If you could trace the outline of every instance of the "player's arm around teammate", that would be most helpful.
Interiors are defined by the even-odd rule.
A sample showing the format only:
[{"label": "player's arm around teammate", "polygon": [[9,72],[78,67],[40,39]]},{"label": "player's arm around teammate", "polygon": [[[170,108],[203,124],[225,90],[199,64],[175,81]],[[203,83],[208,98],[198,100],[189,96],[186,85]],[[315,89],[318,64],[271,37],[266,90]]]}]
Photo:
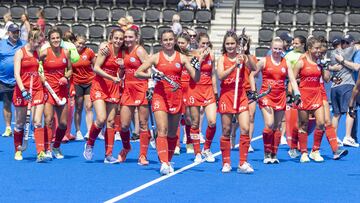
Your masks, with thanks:
[{"label": "player's arm around teammate", "polygon": [[271,43],[272,54],[262,59],[257,66],[258,67],[254,74],[255,76],[258,72],[262,72],[262,83],[261,92],[267,91],[269,85],[271,88],[271,92],[259,100],[259,105],[263,115],[265,127],[263,131],[264,151],[264,164],[275,163],[279,163],[277,156],[278,147],[280,143],[281,135],[281,124],[286,106],[286,98],[285,79],[288,77],[296,99],[300,99],[300,95],[297,84],[292,71],[291,64],[282,57],[283,47],[284,47],[283,42],[280,38],[275,38]]},{"label": "player's arm around teammate", "polygon": [[307,41],[308,48],[308,52],[307,50],[304,55],[301,56],[299,60],[296,64],[294,68],[294,76],[300,79],[299,89],[302,95],[301,102],[298,106],[298,114],[299,120],[298,124],[299,128],[298,134],[300,146],[301,154],[300,162],[303,163],[310,161],[308,157],[307,146],[308,128],[309,116],[311,112],[315,115],[316,123],[316,128],[314,132],[314,144],[311,152],[309,157],[317,162],[321,162],[324,160],[321,156],[319,151],[322,138],[325,128],[324,124],[325,120],[323,104],[320,86],[321,70],[318,66],[316,62],[320,58],[321,54],[321,43],[317,38],[313,37]]},{"label": "player's arm around teammate", "polygon": [[[34,128],[34,132],[37,156],[36,162],[41,162],[45,160],[44,135],[44,129],[42,126],[42,118],[44,107],[44,95],[43,88],[38,71],[39,49],[41,44],[44,39],[43,33],[38,29],[31,29],[28,35],[28,43],[21,49],[16,52],[14,58],[14,74],[16,82],[13,98],[13,103],[15,107],[15,116],[16,122],[14,131],[15,159],[18,160],[22,160],[22,152],[17,148],[23,144],[24,127],[26,120],[28,102],[31,102],[32,118]],[[31,89],[31,95],[30,92],[30,87]]]},{"label": "player's arm around teammate", "polygon": [[[70,55],[69,51],[64,49],[60,46],[62,33],[60,29],[54,26],[48,33],[48,39],[51,46],[42,51],[40,58],[43,58],[44,80],[48,83],[55,93],[60,99],[68,97],[69,90],[68,87],[68,80],[72,74],[72,68],[70,60]],[[59,159],[63,159],[64,157],[60,149],[61,142],[66,132],[67,126],[67,120],[68,110],[67,105],[59,105],[47,89],[45,89],[45,105],[44,110],[45,126],[45,148],[47,157],[52,158],[51,150],[56,158]],[[54,123],[54,111],[56,111],[56,115],[58,119],[59,123],[55,133],[55,140],[52,149],[50,147],[53,133],[52,130],[52,126]]]},{"label": "player's arm around teammate", "polygon": [[[211,153],[210,148],[212,141],[216,131],[216,101],[215,92],[217,92],[217,81],[215,69],[215,60],[213,51],[211,49],[211,43],[209,37],[206,33],[200,33],[197,38],[199,47],[191,53],[193,56],[198,58],[200,65],[201,72],[200,81],[196,82],[190,79],[188,93],[187,104],[190,108],[191,118],[191,126],[190,133],[193,144],[195,157],[194,162],[201,162],[202,159],[201,154],[205,157],[207,162],[214,162],[215,160]],[[201,153],[200,146],[199,126],[200,120],[200,107],[204,107],[205,112],[208,122],[208,126],[206,132],[206,140],[203,151]]]},{"label": "player's arm around teammate", "polygon": [[[222,127],[222,134],[220,142],[220,146],[222,153],[222,162],[223,160],[222,172],[231,172],[230,149],[230,132],[233,114],[238,118],[241,132],[240,138],[239,151],[240,159],[238,167],[238,172],[243,173],[253,173],[254,171],[250,164],[247,161],[248,148],[250,144],[249,129],[249,121],[248,100],[242,85],[244,78],[244,72],[245,68],[254,69],[247,55],[237,53],[237,48],[239,45],[238,38],[235,32],[229,31],[224,35],[223,46],[223,55],[218,59],[217,68],[217,72],[218,76],[221,81],[221,91],[218,106],[219,104],[218,110],[221,115]],[[240,71],[238,89],[237,105],[233,109],[236,83],[236,68],[241,68]]]},{"label": "player's arm around teammate", "polygon": [[121,120],[121,130],[120,134],[123,142],[123,147],[117,159],[121,162],[126,160],[127,153],[131,150],[131,146],[126,144],[129,143],[130,133],[129,128],[136,108],[138,108],[138,114],[134,114],[139,116],[140,132],[140,153],[138,163],[141,165],[148,165],[149,163],[147,159],[147,152],[150,140],[150,133],[148,127],[149,110],[148,109],[148,102],[146,98],[146,92],[148,88],[148,79],[139,79],[134,76],[134,72],[138,69],[138,67],[148,59],[148,55],[145,49],[140,44],[140,36],[138,30],[130,28],[124,32],[124,41],[126,52],[124,59],[125,77],[122,97],[120,102],[121,108],[120,112]]},{"label": "player's arm around teammate", "polygon": [[[162,79],[165,76],[169,78],[178,84],[180,84],[180,78],[182,73],[182,69],[186,68],[189,73],[191,78],[196,82],[200,79],[200,72],[194,68],[186,56],[176,50],[180,50],[176,44],[176,37],[172,30],[167,30],[162,33],[161,38],[162,51],[152,56],[139,67],[135,74],[136,77],[146,79],[151,78],[158,81],[156,84],[152,100],[152,107],[154,112],[157,128],[158,136],[156,142],[156,146],[159,158],[161,162],[160,174],[164,175],[174,172],[170,162],[173,155],[177,140],[176,135],[182,108],[182,92],[181,87],[175,90],[174,87]],[[157,70],[155,73],[151,73],[148,70],[154,65]]]},{"label": "player's arm around teammate", "polygon": [[106,45],[109,54],[104,55],[100,49],[94,66],[94,71],[96,74],[91,86],[90,95],[95,110],[96,118],[90,129],[89,138],[86,144],[83,154],[86,160],[92,160],[93,154],[93,146],[98,135],[106,123],[105,138],[105,156],[104,163],[109,164],[119,163],[112,155],[115,134],[114,125],[114,120],[117,106],[120,100],[120,84],[119,71],[124,68],[123,65],[123,60],[122,49],[124,38],[124,32],[120,29],[113,29],[109,36],[110,41]]}]

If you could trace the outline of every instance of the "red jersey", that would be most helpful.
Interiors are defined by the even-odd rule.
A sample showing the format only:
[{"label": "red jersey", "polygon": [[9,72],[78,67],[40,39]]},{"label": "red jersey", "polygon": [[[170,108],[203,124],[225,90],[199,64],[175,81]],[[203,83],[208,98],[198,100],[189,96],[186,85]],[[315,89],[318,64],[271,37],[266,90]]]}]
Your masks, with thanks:
[{"label": "red jersey", "polygon": [[[96,75],[93,81],[90,92],[90,96],[92,101],[99,100],[99,99],[103,100],[107,102],[115,103],[119,103],[120,99],[120,84],[115,84],[113,81],[98,75]],[[110,50],[110,55],[106,57],[106,58],[101,68],[103,70],[110,75],[116,77],[119,71],[120,66],[116,63],[117,59],[122,58],[122,53],[120,50],[116,56],[114,53],[113,48],[110,43],[110,46],[108,46]]]},{"label": "red jersey", "polygon": [[48,49],[47,47],[47,55],[44,61],[43,66],[44,70],[44,74],[48,82],[55,92],[59,91],[60,90],[59,79],[63,77],[64,77],[66,68],[68,64],[68,60],[66,56],[63,48],[61,48],[59,57],[58,55],[57,57],[50,46]]},{"label": "red jersey", "polygon": [[181,74],[182,74],[183,66],[181,62],[180,53],[176,51],[175,53],[175,57],[172,61],[168,61],[165,57],[163,51],[159,51],[159,59],[156,68],[174,81],[180,85],[180,88],[174,92],[172,90],[172,86],[167,82],[163,80],[157,82],[154,89],[154,93],[152,103],[153,111],[163,111],[167,112],[171,114],[175,114],[179,113],[182,109],[182,92],[180,80]]},{"label": "red jersey", "polygon": [[[233,69],[235,70],[231,72],[226,79],[222,80],[220,85],[221,89],[235,89],[236,75],[236,69]],[[236,64],[236,60],[232,61],[228,58],[227,54],[225,54],[223,55],[224,59],[224,71],[232,67],[232,66]],[[245,71],[246,67],[244,65],[240,70],[239,81],[238,88],[239,86],[239,91],[242,91],[243,88],[243,84],[245,75]]]},{"label": "red jersey", "polygon": [[213,62],[210,54],[207,55],[207,56],[202,62],[200,66],[200,79],[198,82],[194,82],[194,80],[190,79],[190,86],[199,85],[212,85],[212,74]]},{"label": "red jersey", "polygon": [[303,67],[301,68],[299,73],[300,77],[300,81],[299,90],[301,94],[301,102],[299,106],[299,109],[304,110],[314,110],[322,106],[323,104],[320,85],[321,71],[317,64],[313,62],[309,62],[306,57],[302,57],[301,59],[298,59],[303,61]]},{"label": "red jersey", "polygon": [[[250,81],[249,80],[249,76],[251,72],[251,70],[250,69],[246,67],[244,71],[245,71],[244,76],[244,78],[243,87],[245,91],[250,91],[251,89]],[[252,55],[249,55],[249,57],[253,57],[252,58],[255,63],[257,60],[256,56]]]},{"label": "red jersey", "polygon": [[43,87],[38,72],[39,62],[38,58],[38,54],[37,51],[33,52],[33,56],[29,56],[26,51],[24,46],[21,50],[23,54],[23,57],[21,61],[21,65],[20,76],[23,83],[24,87],[28,90],[30,86],[30,78],[32,74],[33,76],[33,91],[42,90],[43,90]]},{"label": "red jersey", "polygon": [[288,74],[288,69],[287,64],[285,58],[283,58],[278,65],[274,64],[270,55],[266,57],[266,62],[262,71],[262,82],[261,93],[267,90],[269,85],[272,87],[271,92],[267,95],[259,100],[260,107],[269,106],[276,110],[285,110],[286,103],[285,81]]},{"label": "red jersey", "polygon": [[73,70],[73,78],[74,84],[90,84],[94,78],[95,77],[95,73],[93,72],[92,61],[95,57],[95,53],[91,49],[86,47],[79,53],[80,57],[77,63],[72,64]]},{"label": "red jersey", "polygon": [[120,103],[121,105],[132,106],[146,105],[147,104],[147,100],[145,99],[147,88],[148,90],[148,80],[146,79],[140,79],[135,77],[134,74],[136,70],[140,67],[142,63],[136,52],[137,51],[139,46],[136,46],[130,53],[126,52],[124,59],[125,73],[125,77],[122,97]]}]

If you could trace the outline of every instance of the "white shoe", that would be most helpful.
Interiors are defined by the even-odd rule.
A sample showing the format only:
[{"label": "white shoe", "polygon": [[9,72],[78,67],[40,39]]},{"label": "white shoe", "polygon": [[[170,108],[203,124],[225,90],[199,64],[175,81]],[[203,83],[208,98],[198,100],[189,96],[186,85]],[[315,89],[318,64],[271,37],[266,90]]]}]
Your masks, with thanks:
[{"label": "white shoe", "polygon": [[186,153],[189,154],[193,154],[194,152],[193,144],[186,144]]},{"label": "white shoe", "polygon": [[76,134],[75,140],[78,141],[83,141],[84,139],[83,135],[82,135],[81,131],[77,131]]},{"label": "white shoe", "polygon": [[86,144],[88,143],[85,143],[83,155],[86,160],[91,161],[94,154],[93,151],[93,147],[89,145]]},{"label": "white shoe", "polygon": [[227,173],[231,172],[232,168],[230,164],[229,163],[225,163],[223,166],[221,171],[224,173]]},{"label": "white shoe", "polygon": [[45,152],[45,156],[47,160],[52,160],[53,159],[52,152],[49,150],[48,150]]},{"label": "white shoe", "polygon": [[115,134],[115,141],[121,141],[120,131],[119,133],[118,130]]},{"label": "white shoe", "polygon": [[201,163],[202,159],[202,157],[200,153],[196,154],[194,161],[196,163]]},{"label": "white shoe", "polygon": [[174,151],[174,155],[180,155],[180,147],[176,146]]},{"label": "white shoe", "polygon": [[203,144],[205,143],[205,140],[203,135],[200,131],[199,135],[200,139],[200,143]]},{"label": "white shoe", "polygon": [[202,153],[202,154],[205,158],[206,162],[212,163],[215,162],[215,158],[213,156],[212,151],[211,153],[210,149],[204,150],[203,148]]},{"label": "white shoe", "polygon": [[322,156],[320,154],[319,150],[315,151],[311,151],[311,152],[309,156],[310,158],[316,162],[323,162],[324,160]]},{"label": "white shoe", "polygon": [[343,145],[343,143],[339,137],[337,137],[337,141],[338,147],[342,147]]},{"label": "white shoe", "polygon": [[277,158],[277,156],[275,155],[271,155],[271,163],[274,164],[279,164],[280,162]]},{"label": "white shoe", "polygon": [[265,153],[263,162],[264,164],[268,164],[272,163],[271,156],[271,154],[269,153]]},{"label": "white shoe", "polygon": [[53,147],[52,151],[54,155],[55,158],[58,159],[63,159],[64,157],[64,156],[61,151],[60,148],[59,146],[59,148],[55,148]]},{"label": "white shoe", "polygon": [[106,139],[104,137],[104,133],[102,129],[100,132],[101,133],[99,133],[97,138],[101,140],[102,140]]},{"label": "white shoe", "polygon": [[290,149],[288,152],[289,156],[294,159],[295,158],[299,157],[300,155],[297,149]]},{"label": "white shoe", "polygon": [[251,144],[250,143],[248,151],[249,153],[254,152],[254,150]]},{"label": "white shoe", "polygon": [[88,131],[84,137],[84,139],[88,140],[89,138],[89,133]]},{"label": "white shoe", "polygon": [[110,155],[105,157],[104,162],[106,164],[114,164],[119,163],[118,159],[114,158],[114,157]]},{"label": "white shoe", "polygon": [[239,173],[250,174],[254,172],[254,170],[251,165],[247,162],[245,162],[240,166],[238,167],[237,172]]},{"label": "white shoe", "polygon": [[280,145],[287,145],[287,141],[285,136],[281,136]]},{"label": "white shoe", "polygon": [[305,163],[310,162],[310,160],[308,156],[308,153],[303,153],[301,154],[300,163]]},{"label": "white shoe", "polygon": [[173,173],[174,171],[174,167],[173,169],[172,163],[169,162],[169,173]]},{"label": "white shoe", "polygon": [[164,162],[161,164],[160,173],[162,175],[168,175],[170,172],[170,168],[168,164]]},{"label": "white shoe", "polygon": [[345,146],[349,146],[357,148],[359,147],[359,143],[355,143],[357,142],[351,137],[345,136],[343,140],[343,145]]}]

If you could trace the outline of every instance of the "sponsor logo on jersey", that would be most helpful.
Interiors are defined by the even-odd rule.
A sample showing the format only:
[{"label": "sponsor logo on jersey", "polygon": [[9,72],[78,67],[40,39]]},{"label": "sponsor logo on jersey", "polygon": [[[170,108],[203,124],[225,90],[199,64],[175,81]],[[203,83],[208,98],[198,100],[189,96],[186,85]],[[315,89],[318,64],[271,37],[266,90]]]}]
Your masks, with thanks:
[{"label": "sponsor logo on jersey", "polygon": [[304,81],[309,82],[318,82],[319,81],[319,77],[306,77],[304,80]]},{"label": "sponsor logo on jersey", "polygon": [[175,67],[178,68],[182,67],[181,66],[179,63],[175,63]]},{"label": "sponsor logo on jersey", "polygon": [[136,60],[134,57],[130,57],[130,62],[134,63]]},{"label": "sponsor logo on jersey", "polygon": [[175,112],[177,108],[173,107],[171,108],[169,108],[170,113],[171,112]]},{"label": "sponsor logo on jersey", "polygon": [[139,100],[135,100],[135,104],[140,104],[142,102]]},{"label": "sponsor logo on jersey", "polygon": [[96,91],[95,94],[95,98],[101,98],[101,92],[100,91]]}]

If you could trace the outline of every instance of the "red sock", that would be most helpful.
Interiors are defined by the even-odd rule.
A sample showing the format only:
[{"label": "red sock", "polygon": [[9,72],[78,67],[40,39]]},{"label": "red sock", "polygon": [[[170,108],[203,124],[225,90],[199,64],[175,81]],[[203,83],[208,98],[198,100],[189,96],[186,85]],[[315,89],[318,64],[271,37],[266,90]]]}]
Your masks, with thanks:
[{"label": "red sock", "polygon": [[150,134],[149,130],[143,131],[144,130],[140,130],[140,156],[144,156],[147,157],[147,153],[150,140]]},{"label": "red sock", "polygon": [[36,146],[36,150],[38,154],[39,153],[42,151],[45,151],[44,143],[45,139],[44,128],[35,128],[34,130],[34,134]]},{"label": "red sock", "polygon": [[275,130],[277,131],[274,131],[273,138],[274,139],[272,147],[272,153],[276,155],[278,151],[278,149],[281,139],[281,132],[279,130]]},{"label": "red sock", "polygon": [[52,128],[48,127],[45,127],[44,130],[44,146],[46,151],[50,151],[51,149],[51,142],[53,137],[53,133]]},{"label": "red sock", "polygon": [[187,139],[186,144],[192,144],[192,140],[190,134],[191,129],[191,125],[185,125],[185,129],[186,137]]},{"label": "red sock", "polygon": [[231,164],[230,155],[231,146],[230,142],[230,138],[228,137],[222,136],[220,140],[220,147],[222,155],[222,159],[223,165],[226,163]]},{"label": "red sock", "polygon": [[66,129],[63,129],[57,128],[56,131],[55,141],[53,145],[54,148],[59,148],[62,140],[65,135],[66,131]]},{"label": "red sock", "polygon": [[176,141],[176,146],[180,147],[180,125],[178,125],[177,132],[176,131],[176,135],[177,141],[176,139],[177,143]]},{"label": "red sock", "polygon": [[70,105],[75,103],[74,98],[70,98],[68,104],[67,102],[68,108],[68,112],[67,123],[66,136],[69,136],[70,138],[72,123],[73,119],[74,105]]},{"label": "red sock", "polygon": [[199,131],[198,127],[197,129],[195,129],[191,128],[190,131],[190,133],[192,140],[194,151],[195,156],[196,154],[201,153],[200,146]]},{"label": "red sock", "polygon": [[115,115],[114,122],[114,128],[116,132],[120,132],[121,128],[121,118],[120,114],[116,114],[118,115]]},{"label": "red sock", "polygon": [[299,137],[298,132],[298,128],[294,128],[291,136],[291,144],[290,149],[296,149],[298,146]]},{"label": "red sock", "polygon": [[168,147],[168,161],[170,162],[173,156],[176,145],[178,139],[175,137],[167,137]]},{"label": "red sock", "polygon": [[326,137],[330,145],[333,152],[336,152],[338,150],[338,146],[336,133],[334,127],[332,125],[328,125],[327,127],[326,125]]},{"label": "red sock", "polygon": [[120,134],[122,140],[123,148],[124,149],[130,150],[131,149],[130,140],[130,131],[128,130],[125,132],[121,131]]},{"label": "red sock", "polygon": [[91,126],[89,133],[89,139],[87,141],[87,145],[94,146],[95,141],[97,137],[102,129],[102,128],[97,127],[95,124],[95,122],[93,122],[93,124]]},{"label": "red sock", "polygon": [[14,130],[14,143],[15,151],[19,151],[17,149],[17,147],[22,145],[23,143],[23,138],[24,130],[18,131]]},{"label": "red sock", "polygon": [[314,142],[313,146],[312,151],[316,151],[320,149],[322,139],[324,132],[323,130],[315,129],[314,134]]},{"label": "red sock", "polygon": [[307,132],[303,133],[305,132],[298,132],[299,141],[300,149],[301,153],[307,153],[307,144],[308,134]]},{"label": "red sock", "polygon": [[114,128],[106,128],[104,138],[105,136],[105,155],[108,156],[112,155],[114,143],[115,132]]},{"label": "red sock", "polygon": [[265,153],[271,153],[272,151],[273,136],[274,132],[273,130],[268,128],[264,128],[263,133],[264,150]]},{"label": "red sock", "polygon": [[216,131],[216,126],[214,126],[212,127],[208,126],[206,132],[206,138],[204,146],[205,151],[206,149],[210,149],[212,142],[213,139]]},{"label": "red sock", "polygon": [[240,135],[239,151],[240,157],[240,165],[244,164],[243,163],[247,161],[248,151],[250,144],[250,139],[249,135]]},{"label": "red sock", "polygon": [[161,163],[167,163],[169,162],[168,155],[168,141],[166,136],[158,136],[156,140],[156,147],[159,159],[160,159]]}]

